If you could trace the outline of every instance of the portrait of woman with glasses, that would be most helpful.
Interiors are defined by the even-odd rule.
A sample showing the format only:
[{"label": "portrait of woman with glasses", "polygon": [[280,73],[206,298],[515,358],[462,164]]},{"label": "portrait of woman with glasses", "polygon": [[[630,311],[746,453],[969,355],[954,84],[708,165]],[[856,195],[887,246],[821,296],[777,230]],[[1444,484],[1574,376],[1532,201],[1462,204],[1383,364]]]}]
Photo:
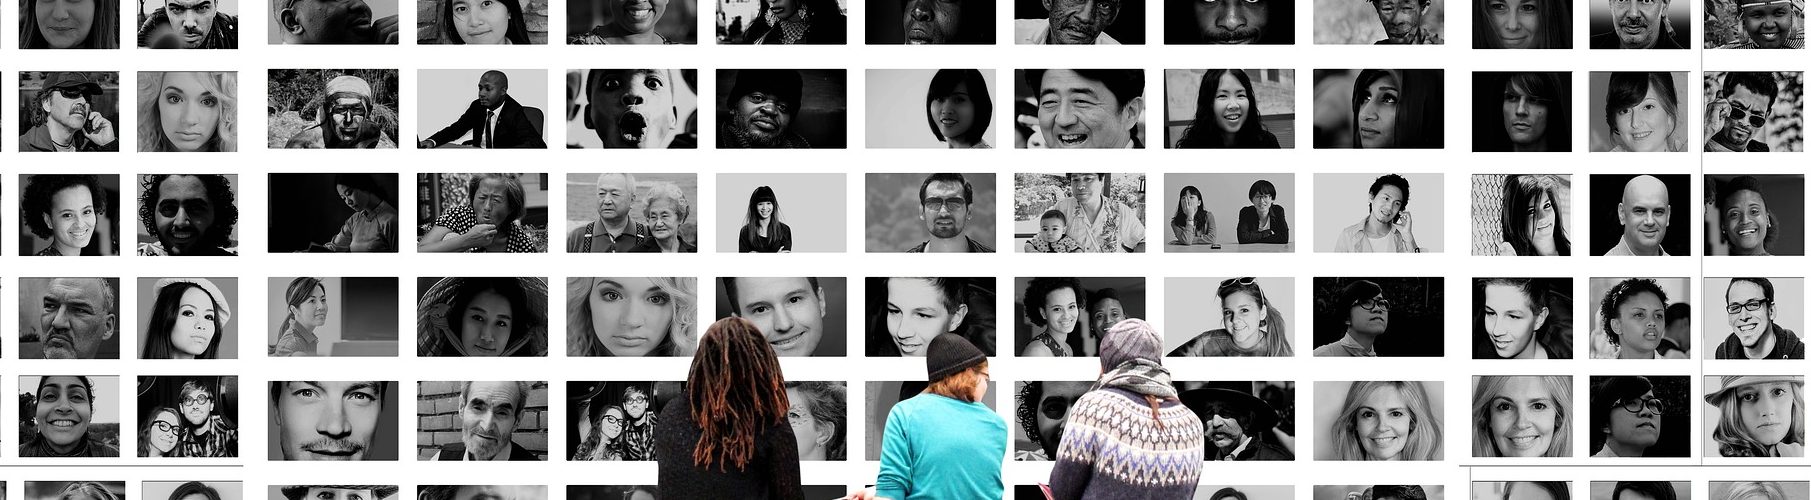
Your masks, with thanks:
[{"label": "portrait of woman with glasses", "polygon": [[1688,377],[1682,376],[1647,377],[1641,376],[1592,376],[1591,381],[1590,418],[1593,458],[1650,457],[1689,457],[1689,447],[1684,438],[1689,434],[1690,408],[1685,402],[1690,390]]}]

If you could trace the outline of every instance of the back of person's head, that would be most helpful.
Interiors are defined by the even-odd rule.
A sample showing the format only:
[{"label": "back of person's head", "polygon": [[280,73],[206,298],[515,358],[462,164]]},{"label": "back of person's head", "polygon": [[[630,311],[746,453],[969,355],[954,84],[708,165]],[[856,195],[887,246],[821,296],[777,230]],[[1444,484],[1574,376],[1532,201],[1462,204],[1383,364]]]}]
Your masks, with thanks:
[{"label": "back of person's head", "polygon": [[689,371],[686,388],[691,418],[701,431],[693,450],[691,463],[702,468],[747,470],[757,450],[757,436],[770,427],[784,422],[789,404],[781,369],[775,353],[765,337],[751,321],[740,317],[728,317],[711,324],[701,338]]}]

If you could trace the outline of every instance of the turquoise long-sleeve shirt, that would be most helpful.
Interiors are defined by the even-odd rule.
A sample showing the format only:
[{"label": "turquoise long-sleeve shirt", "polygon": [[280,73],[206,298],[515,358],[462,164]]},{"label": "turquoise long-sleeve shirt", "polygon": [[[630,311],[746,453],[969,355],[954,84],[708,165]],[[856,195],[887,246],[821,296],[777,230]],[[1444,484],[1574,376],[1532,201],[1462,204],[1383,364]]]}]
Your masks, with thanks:
[{"label": "turquoise long-sleeve shirt", "polygon": [[1004,489],[1001,472],[1006,453],[1008,427],[999,415],[981,403],[971,403],[931,393],[923,393],[896,404],[886,419],[876,491],[879,497],[897,500],[962,499],[998,499],[1003,497]]}]

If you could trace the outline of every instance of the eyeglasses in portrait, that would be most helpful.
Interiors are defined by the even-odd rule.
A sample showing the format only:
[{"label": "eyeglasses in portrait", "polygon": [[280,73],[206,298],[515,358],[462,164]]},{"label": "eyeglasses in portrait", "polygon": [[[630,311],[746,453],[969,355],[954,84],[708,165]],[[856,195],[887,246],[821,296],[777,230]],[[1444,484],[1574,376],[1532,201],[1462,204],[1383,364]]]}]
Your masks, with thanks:
[{"label": "eyeglasses in portrait", "polygon": [[1442,0],[1314,0],[1314,44],[1444,45],[1446,5]]},{"label": "eyeglasses in portrait", "polygon": [[[717,236],[718,252],[745,253],[842,252],[846,244],[847,216],[847,175],[839,173],[809,174],[718,174],[716,189],[719,194]],[[736,220],[744,221],[741,225],[733,224]]]},{"label": "eyeglasses in portrait", "polygon": [[1691,396],[1689,376],[1591,376],[1590,381],[1590,400],[1591,448],[1593,458],[1684,457],[1691,456],[1690,415],[1696,403]]},{"label": "eyeglasses in portrait", "polygon": [[119,254],[119,223],[120,177],[115,175],[67,174],[22,174],[19,197],[21,223],[18,255],[29,256],[113,256]]},{"label": "eyeglasses in portrait", "polygon": [[1572,278],[1491,277],[1472,279],[1472,329],[1471,342],[1473,359],[1573,359],[1573,331]]},{"label": "eyeglasses in portrait", "polygon": [[1801,226],[1804,215],[1804,176],[1800,174],[1779,175],[1706,175],[1704,179],[1705,256],[1767,256],[1776,255],[1795,256],[1804,254],[1804,234],[1792,228]]},{"label": "eyeglasses in portrait", "polygon": [[548,289],[545,279],[536,277],[425,277],[417,279],[417,288],[422,291],[418,303],[418,357],[545,357],[548,351],[547,324]]},{"label": "eyeglasses in portrait", "polygon": [[[19,381],[19,458],[60,457],[120,457],[121,380],[116,376],[20,376]],[[36,497],[33,487],[28,482],[27,497]]]},{"label": "eyeglasses in portrait", "polygon": [[166,0],[162,2],[140,3],[138,7],[137,46],[141,48],[164,49],[237,49],[239,45],[239,0]]},{"label": "eyeglasses in portrait", "polygon": [[[1164,129],[1166,147],[1182,149],[1279,149],[1295,148],[1295,71],[1291,69],[1172,69],[1164,71],[1166,96]],[[1224,5],[1265,5],[1269,0],[1254,2],[1199,2],[1211,9]]]},{"label": "eyeglasses in portrait", "polygon": [[[120,90],[120,72],[44,72],[22,71],[19,75],[19,130],[23,131],[19,138],[19,150],[23,152],[112,152],[121,150],[121,136],[115,124],[119,122]],[[117,15],[117,12],[108,13],[98,6],[112,0],[103,0],[84,4],[94,6],[94,12],[107,16]],[[55,28],[49,30],[60,33],[80,33],[78,28]],[[81,23],[85,21],[72,16],[60,23]],[[21,9],[35,8],[35,0],[27,0],[34,4]],[[72,6],[70,13],[80,9]]]},{"label": "eyeglasses in portrait", "polygon": [[1803,104],[1804,72],[1731,71],[1733,72],[1705,72],[1705,152],[1797,152],[1803,150]]},{"label": "eyeglasses in portrait", "polygon": [[1415,357],[1440,356],[1444,354],[1444,277],[1316,277],[1313,282],[1314,312],[1313,357]]},{"label": "eyeglasses in portrait", "polygon": [[[1572,441],[1576,418],[1571,376],[1473,376],[1472,430],[1472,457],[1573,457]],[[1563,500],[1565,494],[1562,488],[1555,500]],[[1501,496],[1508,499],[1508,491]]]},{"label": "eyeglasses in portrait", "polygon": [[[570,148],[696,149],[698,137],[698,71],[694,69],[592,69],[588,70],[569,70],[566,74],[567,129],[566,146]],[[652,5],[665,5],[665,0],[655,0]],[[606,0],[610,3],[621,3],[627,0]],[[575,6],[588,2],[574,2]]]},{"label": "eyeglasses in portrait", "polygon": [[[418,135],[438,129],[429,135],[417,138],[417,149],[545,149],[548,103],[546,70],[515,69],[469,69],[427,70],[418,71]],[[468,1],[491,2],[512,5],[518,0],[422,0],[464,4]],[[476,96],[470,92],[476,85]]]},{"label": "eyeglasses in portrait", "polygon": [[846,1],[840,0],[719,0],[717,6],[718,44],[750,45],[808,44],[815,45],[844,45],[847,39]]},{"label": "eyeglasses in portrait", "polygon": [[1571,215],[1572,176],[1563,174],[1477,174],[1471,176],[1472,254],[1506,256],[1567,256],[1572,254],[1572,235],[1568,228],[1575,227]]},{"label": "eyeglasses in portrait", "polygon": [[399,247],[398,175],[394,173],[350,173],[330,174],[272,173],[269,178],[270,223],[269,244],[271,253],[313,252],[396,253]]},{"label": "eyeglasses in portrait", "polygon": [[173,481],[143,481],[144,498],[152,500],[245,500],[243,483],[238,481],[189,481],[185,482]]},{"label": "eyeglasses in portrait", "polygon": [[545,253],[547,249],[547,211],[548,173],[442,173],[438,174],[418,174],[416,191],[422,195],[418,202],[418,253]]},{"label": "eyeglasses in portrait", "polygon": [[1278,0],[1193,2],[1182,0],[1165,0],[1163,5],[1166,13],[1164,17],[1165,45],[1293,45],[1295,41],[1295,2]]},{"label": "eyeglasses in portrait", "polygon": [[138,341],[139,359],[234,359],[238,357],[238,323],[232,322],[239,289],[238,279],[230,277],[209,278],[141,278],[137,279],[138,315],[144,327]]},{"label": "eyeglasses in portrait", "polygon": [[[915,148],[990,149],[994,147],[989,139],[997,129],[992,125],[995,96],[993,89],[1000,88],[994,70],[961,69],[915,70],[871,69],[867,71],[868,88],[866,106],[867,121],[866,143],[869,148]],[[942,0],[906,0],[913,3],[936,3],[938,8],[961,3]],[[922,93],[926,97],[922,103],[915,99],[900,99],[899,96],[914,96]],[[920,126],[919,114],[925,116]],[[898,0],[875,0],[890,2]]]},{"label": "eyeglasses in portrait", "polygon": [[702,200],[699,195],[698,175],[690,173],[639,173],[608,172],[600,174],[576,173],[566,174],[566,252],[574,253],[697,253],[699,223],[702,217]]},{"label": "eyeglasses in portrait", "polygon": [[1590,4],[1590,49],[1686,49],[1691,39],[1692,23],[1689,18],[1692,10],[1690,2],[1682,2],[1678,5],[1671,5],[1670,0],[1588,0]]},{"label": "eyeglasses in portrait", "polygon": [[[1473,152],[1571,152],[1571,119],[1572,97],[1570,72],[1474,72],[1472,76]],[[1500,3],[1505,0],[1491,0]]]},{"label": "eyeglasses in portrait", "polygon": [[[267,146],[272,149],[394,149],[398,147],[400,91],[398,69],[270,69],[268,73],[269,118]],[[344,0],[355,3],[361,0]]]},{"label": "eyeglasses in portrait", "polygon": [[718,113],[716,118],[719,149],[810,149],[844,149],[847,143],[847,70],[841,69],[719,69],[716,74]]},{"label": "eyeglasses in portrait", "polygon": [[101,480],[99,481],[24,481],[23,489],[25,500],[127,500],[125,481],[113,481]]},{"label": "eyeglasses in portrait", "polygon": [[[866,455],[865,459],[869,461],[879,461],[888,417],[893,408],[900,403],[918,396],[937,397],[937,393],[927,393],[930,382],[912,380],[914,381],[870,381],[865,384],[866,398],[865,409],[868,420],[864,434]],[[996,393],[1000,386],[998,381],[987,380],[985,394],[977,401],[991,411],[998,411]]]},{"label": "eyeglasses in portrait", "polygon": [[[1602,114],[1590,119],[1590,152],[1689,152],[1688,138],[1691,121],[1686,109],[1680,105],[1685,101],[1688,85],[1687,72],[1592,72],[1590,76],[1590,111],[1602,110]],[[1656,0],[1608,0],[1623,3],[1666,4]]]},{"label": "eyeglasses in portrait", "polygon": [[[1439,208],[1444,206],[1444,173],[1389,173],[1385,174],[1316,174],[1316,221],[1329,221],[1324,227],[1343,227],[1335,232],[1324,229],[1316,244],[1316,252],[1367,253],[1443,253],[1445,219],[1448,214]],[[1350,225],[1342,225],[1354,214],[1354,206],[1363,206],[1361,219]],[[1411,211],[1411,203],[1420,210]]]},{"label": "eyeglasses in portrait", "polygon": [[1164,251],[1168,253],[1201,252],[1233,252],[1237,253],[1292,252],[1294,247],[1284,206],[1295,202],[1295,175],[1290,173],[1171,173],[1164,176],[1166,189],[1164,200],[1155,213],[1166,218],[1168,234]]},{"label": "eyeglasses in portrait", "polygon": [[271,0],[267,29],[269,45],[397,45],[399,37],[399,0]]},{"label": "eyeglasses in portrait", "polygon": [[1312,491],[1312,500],[1444,500],[1444,485],[1315,485]]},{"label": "eyeglasses in portrait", "polygon": [[1013,350],[1020,357],[1097,357],[1100,339],[1110,327],[1128,318],[1143,318],[1147,315],[1146,284],[1144,277],[1036,277],[1014,279],[1015,316],[1023,319],[1015,324]]},{"label": "eyeglasses in portrait", "polygon": [[566,341],[568,356],[629,357],[689,357],[696,351],[698,339],[697,325],[698,289],[696,278],[672,277],[575,277],[566,279]]},{"label": "eyeglasses in portrait", "polygon": [[[1591,174],[1590,179],[1591,254],[1602,256],[1691,256],[1689,225],[1676,231],[1670,228],[1671,217],[1677,215],[1686,220],[1691,212],[1689,203],[1690,176],[1686,174]],[[1672,199],[1682,200],[1681,204],[1672,206]]]},{"label": "eyeglasses in portrait", "polygon": [[[1314,148],[1321,149],[1444,149],[1444,89],[1446,84],[1443,69],[1364,69],[1360,70],[1314,70],[1315,115]],[[1372,0],[1384,2],[1395,1],[1410,5],[1418,0]],[[1324,2],[1346,0],[1318,0]]]},{"label": "eyeglasses in portrait", "polygon": [[1574,0],[1478,0],[1473,3],[1473,49],[1572,49],[1572,44]]},{"label": "eyeglasses in portrait", "polygon": [[1711,408],[1704,415],[1704,456],[1734,458],[1801,458],[1805,456],[1805,430],[1804,375],[1743,375],[1739,376],[1707,376],[1704,380],[1705,395],[1703,399]]},{"label": "eyeglasses in portrait", "polygon": [[1014,247],[1028,253],[1143,253],[1146,249],[1145,211],[1147,179],[1143,173],[1072,173],[1062,174],[1014,173]]},{"label": "eyeglasses in portrait", "polygon": [[423,381],[418,383],[417,407],[434,409],[430,412],[417,410],[417,459],[427,461],[546,461],[549,454],[546,423],[551,412],[548,406],[548,384],[544,381]]},{"label": "eyeglasses in portrait", "polygon": [[400,488],[396,485],[273,485],[268,486],[268,499],[273,500],[394,500]]},{"label": "eyeglasses in portrait", "polygon": [[119,278],[61,277],[57,278],[19,278],[19,311],[37,311],[37,315],[21,313],[19,317],[19,359],[120,359]]},{"label": "eyeglasses in portrait", "polygon": [[646,381],[567,381],[567,421],[573,422],[573,432],[567,434],[565,447],[573,461],[652,461],[657,459],[654,444],[654,433],[660,411],[674,398],[683,396],[682,383]]},{"label": "eyeglasses in portrait", "polygon": [[1444,458],[1443,423],[1444,381],[1358,381],[1354,382],[1318,382],[1314,383],[1316,400],[1315,423],[1324,432],[1316,433],[1315,460],[1370,461],[1438,461]]},{"label": "eyeglasses in portrait", "polygon": [[1170,357],[1293,357],[1296,346],[1289,329],[1294,308],[1294,280],[1290,278],[1235,277],[1231,278],[1165,278],[1165,308],[1169,316],[1166,320],[1165,347]]},{"label": "eyeglasses in portrait", "polygon": [[325,356],[342,357],[396,357],[398,352],[398,279],[393,277],[274,277],[269,280],[267,355],[271,357]]},{"label": "eyeglasses in portrait", "polygon": [[875,173],[866,176],[866,226],[865,235],[867,251],[872,253],[891,252],[923,253],[934,252],[994,253],[995,235],[994,201],[996,194],[995,175],[985,173]]},{"label": "eyeglasses in portrait", "polygon": [[1656,500],[1690,500],[1692,490],[1690,481],[1591,481],[1590,486],[1590,500],[1633,500],[1639,498],[1646,498]]},{"label": "eyeglasses in portrait", "polygon": [[236,174],[142,174],[138,176],[138,206],[137,255],[142,256],[233,256],[237,254],[238,238],[237,228],[240,214]]},{"label": "eyeglasses in portrait", "polygon": [[544,485],[419,485],[417,498],[421,500],[547,500],[548,487]]},{"label": "eyeglasses in portrait", "polygon": [[768,338],[776,355],[782,357],[798,356],[841,357],[847,352],[846,339],[841,327],[846,324],[848,284],[844,277],[721,277],[717,287],[717,304],[714,316],[720,318],[736,316],[749,320]]},{"label": "eyeglasses in portrait", "polygon": [[548,38],[548,2],[536,2],[528,0],[417,0],[418,22],[417,45],[546,45]]},{"label": "eyeglasses in portrait", "polygon": [[1804,33],[1805,17],[1803,6],[1788,0],[1715,0],[1707,3],[1704,12],[1705,32],[1704,49],[1801,49],[1805,47]]},{"label": "eyeglasses in portrait", "polygon": [[934,44],[993,45],[995,38],[995,0],[868,0],[865,5],[867,45],[930,45]]},{"label": "eyeglasses in portrait", "polygon": [[[397,383],[393,381],[274,381],[270,383],[269,434],[267,446],[270,461],[395,461],[398,456],[399,417]],[[313,487],[353,491],[336,491],[334,500],[355,500],[348,495],[363,490],[374,490],[375,497],[364,497],[368,500],[389,498],[383,487],[319,486]],[[292,499],[296,498],[287,487],[283,494]],[[307,499],[316,500],[321,492],[309,491],[316,494]]]},{"label": "eyeglasses in portrait", "polygon": [[996,355],[995,340],[997,320],[994,310],[995,298],[995,279],[990,277],[868,277],[866,281],[867,330],[865,351],[868,357],[923,357],[927,355],[930,342],[938,336],[947,334],[960,336],[988,355]]},{"label": "eyeglasses in portrait", "polygon": [[1572,490],[1570,483],[1566,481],[1522,481],[1482,482],[1471,482],[1472,490],[1472,500],[1571,500]]},{"label": "eyeglasses in portrait", "polygon": [[[1804,297],[1804,279],[1795,277],[1705,277],[1704,282],[1705,304],[1723,304],[1724,314],[1708,311],[1703,326],[1702,346],[1714,346],[1714,354],[1703,358],[1720,360],[1805,359],[1805,343],[1793,328],[1804,324],[1804,309],[1796,306]],[[1689,320],[1679,327],[1688,328]]]},{"label": "eyeglasses in portrait", "polygon": [[[1142,69],[1015,69],[1015,149],[1070,148],[1103,149],[1144,148],[1147,139],[1144,118],[1147,109],[1145,76]],[[1082,5],[1095,0],[1062,0]],[[1098,0],[1109,3],[1117,0]]]},{"label": "eyeglasses in portrait", "polygon": [[619,0],[571,1],[567,6],[567,45],[643,44],[662,45],[695,45],[698,39],[696,20],[699,15],[699,6],[697,0],[649,0],[641,1]]},{"label": "eyeglasses in portrait", "polygon": [[1014,44],[1023,45],[1054,45],[1059,44],[1082,45],[1141,45],[1145,43],[1145,6],[1143,0],[1014,0],[1013,7]]},{"label": "eyeglasses in portrait", "polygon": [[192,458],[239,457],[239,389],[237,376],[139,376],[137,383],[137,398],[139,416],[138,457],[171,457]]}]

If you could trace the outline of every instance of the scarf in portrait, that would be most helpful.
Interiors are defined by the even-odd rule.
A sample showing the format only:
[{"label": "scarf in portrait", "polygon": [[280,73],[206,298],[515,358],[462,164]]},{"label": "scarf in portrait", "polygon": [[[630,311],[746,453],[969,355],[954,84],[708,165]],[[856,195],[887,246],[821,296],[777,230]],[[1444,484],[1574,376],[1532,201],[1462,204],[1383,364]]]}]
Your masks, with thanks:
[{"label": "scarf in portrait", "polygon": [[1153,396],[1165,400],[1177,400],[1177,392],[1171,381],[1171,375],[1166,368],[1151,360],[1142,358],[1136,358],[1121,363],[1113,369],[1104,373],[1092,389],[1115,388],[1143,395]]},{"label": "scarf in portrait", "polygon": [[[802,42],[808,32],[810,17],[808,8],[801,4],[791,20],[780,20],[770,11],[764,14],[764,21],[774,29],[781,30],[780,44],[797,44]],[[764,44],[765,37],[754,40],[757,45]]]}]

